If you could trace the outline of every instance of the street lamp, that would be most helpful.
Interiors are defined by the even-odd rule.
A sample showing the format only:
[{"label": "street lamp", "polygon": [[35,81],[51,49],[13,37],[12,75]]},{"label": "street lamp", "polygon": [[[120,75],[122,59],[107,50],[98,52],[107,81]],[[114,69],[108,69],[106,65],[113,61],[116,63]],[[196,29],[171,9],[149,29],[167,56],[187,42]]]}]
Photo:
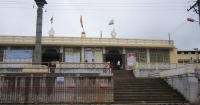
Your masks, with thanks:
[{"label": "street lamp", "polygon": [[199,22],[191,18],[187,18],[187,21],[194,22]]},{"label": "street lamp", "polygon": [[194,48],[194,50],[197,50],[197,64],[199,60],[198,52],[198,48]]}]

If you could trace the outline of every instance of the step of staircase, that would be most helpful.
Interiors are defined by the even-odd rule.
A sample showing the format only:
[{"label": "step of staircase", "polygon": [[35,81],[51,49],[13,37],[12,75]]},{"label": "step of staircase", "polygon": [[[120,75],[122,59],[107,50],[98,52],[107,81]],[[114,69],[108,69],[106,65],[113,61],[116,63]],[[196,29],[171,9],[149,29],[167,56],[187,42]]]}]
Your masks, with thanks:
[{"label": "step of staircase", "polygon": [[133,71],[123,70],[113,70],[114,80],[114,103],[112,104],[130,104],[135,105],[144,104],[148,105],[150,104],[163,105],[161,104],[169,105],[167,104],[178,105],[184,103],[188,103],[184,97],[178,91],[174,89],[163,80],[164,79],[158,78],[135,78],[133,74]]},{"label": "step of staircase", "polygon": [[133,77],[134,75],[133,76],[133,71],[131,70],[112,70],[112,72],[115,76],[116,77]]}]

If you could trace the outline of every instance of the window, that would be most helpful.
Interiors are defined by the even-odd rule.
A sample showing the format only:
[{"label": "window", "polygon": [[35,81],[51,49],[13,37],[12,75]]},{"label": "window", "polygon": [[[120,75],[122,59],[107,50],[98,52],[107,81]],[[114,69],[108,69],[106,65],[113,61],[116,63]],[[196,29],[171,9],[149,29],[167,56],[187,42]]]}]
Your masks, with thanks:
[{"label": "window", "polygon": [[184,54],[188,54],[188,52],[184,52]]},{"label": "window", "polygon": [[194,50],[193,52],[192,50],[191,54],[195,54]]},{"label": "window", "polygon": [[153,63],[158,63],[156,62],[161,63],[169,63],[170,61],[170,57],[169,50],[167,49],[151,49],[149,50],[150,54],[150,62]]},{"label": "window", "polygon": [[178,50],[177,54],[181,54],[180,50],[179,52]]},{"label": "window", "polygon": [[146,55],[147,55],[146,49],[142,49],[136,48],[137,49],[131,48],[127,48],[126,51],[128,53],[136,53],[136,61],[139,62],[147,62],[147,61],[146,57],[147,59]]}]

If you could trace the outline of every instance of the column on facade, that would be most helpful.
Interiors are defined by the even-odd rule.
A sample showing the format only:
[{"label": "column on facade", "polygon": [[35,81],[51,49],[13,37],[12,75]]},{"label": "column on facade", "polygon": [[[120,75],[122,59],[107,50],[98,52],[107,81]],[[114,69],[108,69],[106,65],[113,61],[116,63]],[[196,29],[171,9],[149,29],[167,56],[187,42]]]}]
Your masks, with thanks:
[{"label": "column on facade", "polygon": [[81,62],[84,62],[85,58],[85,53],[84,55],[85,51],[85,47],[81,47]]},{"label": "column on facade", "polygon": [[150,63],[150,55],[149,48],[145,49],[147,50],[147,54],[146,52],[147,56],[146,54],[147,59],[147,63]]},{"label": "column on facade", "polygon": [[61,59],[63,60],[61,60],[63,63],[64,52],[63,54],[64,51],[63,46],[60,46],[60,53],[62,53],[62,58]]},{"label": "column on facade", "polygon": [[178,59],[177,61],[178,58],[177,53],[177,49],[175,47],[173,50],[169,50],[170,54],[169,52],[170,56],[169,55],[170,59],[170,63],[178,63]]},{"label": "column on facade", "polygon": [[126,54],[125,49],[125,47],[123,47],[122,51],[123,49],[123,54]]},{"label": "column on facade", "polygon": [[107,54],[105,52],[105,47],[103,47],[103,54]]}]

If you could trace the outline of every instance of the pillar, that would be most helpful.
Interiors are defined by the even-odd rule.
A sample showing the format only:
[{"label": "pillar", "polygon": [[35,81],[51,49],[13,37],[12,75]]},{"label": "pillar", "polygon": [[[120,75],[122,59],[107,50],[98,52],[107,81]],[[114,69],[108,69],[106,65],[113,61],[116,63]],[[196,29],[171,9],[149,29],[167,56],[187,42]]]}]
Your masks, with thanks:
[{"label": "pillar", "polygon": [[125,52],[125,48],[123,46],[123,50],[122,48],[123,52],[123,54],[127,53]]},{"label": "pillar", "polygon": [[145,49],[147,50],[147,54],[146,52],[147,56],[146,54],[147,59],[147,63],[150,63],[150,55],[149,48]]},{"label": "pillar", "polygon": [[63,63],[64,52],[63,54],[64,51],[63,46],[60,46],[60,53],[62,53],[62,59],[61,57],[62,61]]},{"label": "pillar", "polygon": [[103,47],[103,54],[105,54],[105,47]]},{"label": "pillar", "polygon": [[42,21],[43,9],[42,9],[45,3],[46,4],[48,3],[44,0],[35,0],[36,3],[38,7],[37,10],[37,17],[36,28],[36,32],[35,47],[33,61],[35,63],[41,63],[42,55],[41,47],[42,33]]},{"label": "pillar", "polygon": [[170,51],[170,63],[178,63],[178,62],[177,49],[175,48],[171,50]]},{"label": "pillar", "polygon": [[85,47],[81,47],[81,62],[84,62],[85,60]]}]

